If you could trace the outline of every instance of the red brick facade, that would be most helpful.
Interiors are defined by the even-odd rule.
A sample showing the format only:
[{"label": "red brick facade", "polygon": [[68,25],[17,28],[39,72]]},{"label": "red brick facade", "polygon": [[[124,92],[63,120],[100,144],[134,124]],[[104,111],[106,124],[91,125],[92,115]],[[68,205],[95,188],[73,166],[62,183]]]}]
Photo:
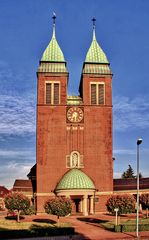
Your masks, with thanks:
[{"label": "red brick facade", "polygon": [[[46,196],[43,195],[53,192],[57,184],[67,170],[66,165],[66,156],[70,154],[73,151],[78,151],[83,157],[84,166],[83,170],[93,181],[98,192],[108,192],[113,190],[113,177],[112,154],[112,111],[111,88],[111,77],[102,76],[83,76],[82,80],[83,84],[82,93],[83,91],[83,103],[81,106],[84,111],[84,119],[82,123],[67,123],[67,104],[66,100],[67,96],[67,75],[57,74],[57,75],[38,73],[38,93],[37,116],[37,195],[40,194],[44,196],[37,197],[37,208],[39,212],[42,211],[43,206]],[[53,81],[57,80],[60,81],[60,87],[61,91],[60,96],[61,103],[58,105],[45,105],[45,81]],[[90,91],[89,93],[90,82],[105,82],[105,106],[91,105],[90,102]],[[97,206],[97,211],[100,210],[100,206]]]}]

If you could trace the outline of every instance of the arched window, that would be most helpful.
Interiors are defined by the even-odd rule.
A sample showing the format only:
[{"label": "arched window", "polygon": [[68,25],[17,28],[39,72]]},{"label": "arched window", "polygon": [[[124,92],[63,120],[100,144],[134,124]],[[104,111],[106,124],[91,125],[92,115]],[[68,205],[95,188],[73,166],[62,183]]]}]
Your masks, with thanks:
[{"label": "arched window", "polygon": [[80,168],[84,167],[83,162],[83,156],[81,155],[80,154],[78,151],[72,151],[71,154],[66,156],[66,167],[69,168]]}]

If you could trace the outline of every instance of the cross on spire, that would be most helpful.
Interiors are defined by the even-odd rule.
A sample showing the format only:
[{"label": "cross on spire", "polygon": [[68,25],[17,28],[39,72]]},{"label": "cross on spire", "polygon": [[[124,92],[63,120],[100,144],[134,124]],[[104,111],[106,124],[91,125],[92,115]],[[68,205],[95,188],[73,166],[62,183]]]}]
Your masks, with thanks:
[{"label": "cross on spire", "polygon": [[95,23],[96,19],[94,18],[92,19],[93,25],[93,40],[97,39],[96,38],[95,33]]},{"label": "cross on spire", "polygon": [[52,16],[53,22],[53,36],[55,39],[55,24],[56,14],[57,13],[53,12],[53,18]]},{"label": "cross on spire", "polygon": [[57,13],[53,12],[53,18],[52,16],[53,21],[53,25],[55,25],[56,14]]},{"label": "cross on spire", "polygon": [[95,28],[95,24],[96,20],[95,18],[92,19],[93,23],[93,27]]}]

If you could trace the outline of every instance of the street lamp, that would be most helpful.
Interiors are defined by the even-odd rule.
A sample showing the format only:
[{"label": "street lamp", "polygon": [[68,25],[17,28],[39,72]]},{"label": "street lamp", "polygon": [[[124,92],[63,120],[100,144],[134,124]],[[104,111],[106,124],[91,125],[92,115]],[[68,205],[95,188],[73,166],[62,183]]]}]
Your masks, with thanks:
[{"label": "street lamp", "polygon": [[137,240],[139,237],[138,231],[139,229],[139,146],[142,142],[142,140],[140,137],[137,141],[137,209],[136,224],[136,230]]}]

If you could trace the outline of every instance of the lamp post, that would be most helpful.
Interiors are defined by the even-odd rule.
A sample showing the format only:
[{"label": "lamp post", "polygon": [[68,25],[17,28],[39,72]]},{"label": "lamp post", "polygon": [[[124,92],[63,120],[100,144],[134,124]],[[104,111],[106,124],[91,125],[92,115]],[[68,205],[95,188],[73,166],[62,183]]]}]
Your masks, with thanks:
[{"label": "lamp post", "polygon": [[136,231],[137,239],[139,239],[139,233],[138,235],[139,229],[139,146],[142,142],[142,140],[140,137],[137,141],[137,208],[136,223]]},{"label": "lamp post", "polygon": [[116,219],[115,224],[117,227],[118,223],[118,213],[119,209],[117,208],[114,209],[114,210],[116,213]]}]

